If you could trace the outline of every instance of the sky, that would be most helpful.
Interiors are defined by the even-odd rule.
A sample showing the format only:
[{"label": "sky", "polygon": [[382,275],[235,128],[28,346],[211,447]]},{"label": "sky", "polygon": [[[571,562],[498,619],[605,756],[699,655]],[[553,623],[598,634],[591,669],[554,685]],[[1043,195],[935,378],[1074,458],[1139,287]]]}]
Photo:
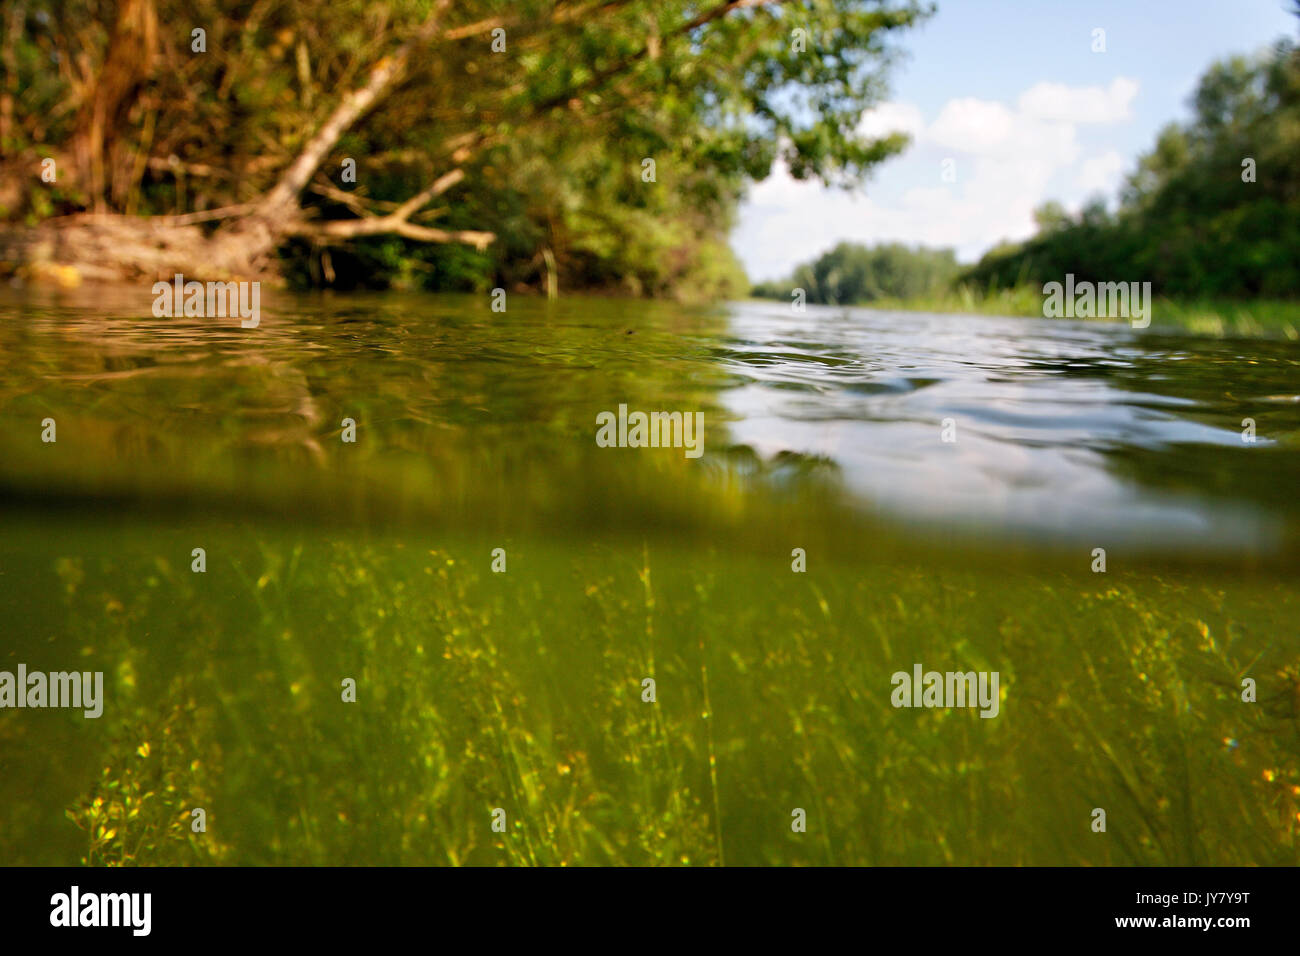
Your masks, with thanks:
[{"label": "sky", "polygon": [[[1287,0],[938,0],[938,12],[922,25],[900,35],[897,44],[903,55],[890,72],[890,95],[864,117],[861,130],[872,135],[900,129],[912,135],[912,144],[901,154],[879,165],[862,188],[850,193],[792,179],[782,165],[749,190],[731,243],[753,281],[780,279],[840,241],[894,241],[954,248],[962,262],[971,262],[999,241],[1024,239],[1035,232],[1032,210],[1052,198],[1074,211],[1099,193],[1111,201],[1141,154],[1150,150],[1165,123],[1189,119],[1188,101],[1202,72],[1216,59],[1260,51],[1282,35],[1296,36],[1298,22]],[[1105,52],[1092,52],[1096,29],[1104,30]]]}]

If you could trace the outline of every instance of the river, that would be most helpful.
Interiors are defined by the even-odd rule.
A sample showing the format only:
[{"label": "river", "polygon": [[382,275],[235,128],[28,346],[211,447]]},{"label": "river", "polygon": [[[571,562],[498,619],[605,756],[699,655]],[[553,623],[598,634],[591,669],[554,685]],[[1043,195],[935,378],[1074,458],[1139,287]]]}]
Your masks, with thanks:
[{"label": "river", "polygon": [[[1280,338],[1220,338],[1120,324],[741,303],[704,308],[614,299],[513,297],[496,313],[488,296],[264,296],[256,329],[225,319],[157,318],[131,295],[0,297],[0,628],[0,670],[102,672],[103,716],[56,708],[0,710],[0,863],[439,863],[1298,864],[1300,643],[1296,589],[1300,410],[1297,344]],[[998,708],[899,708],[890,677],[918,668],[1000,675]],[[703,431],[678,435],[665,417],[662,447],[638,447],[628,415],[677,414]],[[621,421],[613,441],[596,440],[602,414]]]}]

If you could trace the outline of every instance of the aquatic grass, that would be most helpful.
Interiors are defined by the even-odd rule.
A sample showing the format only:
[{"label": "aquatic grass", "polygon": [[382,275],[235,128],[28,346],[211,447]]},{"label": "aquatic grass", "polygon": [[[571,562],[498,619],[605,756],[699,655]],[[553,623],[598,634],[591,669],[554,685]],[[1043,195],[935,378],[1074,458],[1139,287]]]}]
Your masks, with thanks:
[{"label": "aquatic grass", "polygon": [[[18,527],[39,595],[51,595],[59,614],[15,627],[19,650],[34,651],[51,628],[77,637],[78,651],[107,666],[111,705],[99,727],[68,723],[86,765],[57,765],[43,792],[67,797],[39,807],[1,781],[0,847],[11,860],[104,864],[795,864],[1295,864],[1300,761],[1295,705],[1297,596],[1280,579],[1178,570],[1128,575],[885,560],[820,561],[815,573],[795,574],[771,552],[688,547],[659,538],[573,542],[522,538],[508,544],[509,572],[493,575],[487,539],[336,535],[228,526],[80,530],[79,560],[47,529]],[[890,706],[890,674],[919,662],[929,669],[998,669],[1003,693],[1000,716]],[[209,545],[206,575],[157,559],[201,536]],[[38,848],[12,828],[21,819],[31,836],[64,827],[62,838]],[[1240,675],[1258,677],[1260,704],[1240,702]],[[190,832],[188,811],[207,808],[208,833]],[[358,702],[341,701],[342,678],[357,679]],[[643,677],[656,677],[658,702],[641,701]],[[789,828],[795,807],[808,811],[807,834]],[[1091,832],[1091,812],[1107,810],[1107,833]],[[490,830],[494,807],[506,809],[507,832]]]}]

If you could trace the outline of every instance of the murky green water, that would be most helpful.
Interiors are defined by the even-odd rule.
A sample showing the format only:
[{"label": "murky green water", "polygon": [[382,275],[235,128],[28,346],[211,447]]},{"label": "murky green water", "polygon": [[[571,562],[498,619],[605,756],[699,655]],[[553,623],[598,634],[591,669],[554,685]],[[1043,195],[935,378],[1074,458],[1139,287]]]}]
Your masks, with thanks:
[{"label": "murky green water", "polygon": [[[0,709],[0,863],[952,863],[1300,863],[1300,598],[1297,590],[1300,385],[1293,342],[1204,338],[1119,325],[740,305],[703,310],[617,300],[511,300],[503,315],[482,298],[263,298],[262,324],[151,318],[148,300],[104,296],[0,302],[0,671],[103,671],[104,716],[54,709]],[[924,670],[999,672],[997,717],[966,708],[894,708],[891,674]],[[628,410],[703,413],[703,449],[599,447],[597,415]]]}]

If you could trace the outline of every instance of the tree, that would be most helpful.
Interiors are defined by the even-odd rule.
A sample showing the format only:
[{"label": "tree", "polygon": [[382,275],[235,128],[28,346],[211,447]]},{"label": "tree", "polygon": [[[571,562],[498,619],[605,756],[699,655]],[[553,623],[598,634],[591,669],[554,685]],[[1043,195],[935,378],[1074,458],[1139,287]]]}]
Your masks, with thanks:
[{"label": "tree", "polygon": [[[579,183],[549,158],[571,159],[585,148],[601,156],[619,208],[655,207],[640,166],[649,157],[663,168],[654,185],[678,191],[693,171],[692,195],[714,195],[702,214],[724,212],[748,179],[764,177],[779,157],[795,176],[851,183],[904,145],[898,136],[869,142],[853,133],[861,114],[880,96],[891,36],[926,13],[915,0],[718,0],[704,4],[675,0],[472,0],[399,0],[380,6],[355,0],[248,0],[216,8],[175,0],[15,0],[6,12],[3,51],[7,80],[0,112],[3,181],[20,186],[0,196],[7,217],[31,225],[0,240],[0,259],[19,260],[43,248],[102,277],[186,275],[216,278],[269,274],[287,241],[326,249],[375,235],[484,249],[500,237],[479,220],[510,220],[491,184],[503,181],[533,226],[538,208],[564,210]],[[519,193],[512,177],[548,169],[559,186]],[[336,173],[348,157],[365,169],[365,185],[349,189]],[[577,220],[549,223],[533,244],[543,250]],[[43,157],[55,160],[57,184],[42,183],[34,173]],[[806,50],[791,41],[796,29],[807,31]]]},{"label": "tree", "polygon": [[1048,201],[1034,210],[1034,218],[1040,234],[1052,232],[1070,225],[1070,218],[1065,208],[1057,201]]},{"label": "tree", "polygon": [[1300,295],[1300,118],[1300,47],[1283,39],[1263,58],[1236,57],[1213,65],[1202,75],[1191,101],[1191,121],[1164,127],[1153,149],[1140,159],[1121,192],[1119,206],[1113,215],[1095,201],[1063,224],[1055,215],[1039,220],[1039,234],[1023,243],[989,252],[963,277],[983,285],[1002,286],[1061,279],[1067,272],[1091,281],[1151,281],[1156,292],[1171,296],[1241,298]]}]

